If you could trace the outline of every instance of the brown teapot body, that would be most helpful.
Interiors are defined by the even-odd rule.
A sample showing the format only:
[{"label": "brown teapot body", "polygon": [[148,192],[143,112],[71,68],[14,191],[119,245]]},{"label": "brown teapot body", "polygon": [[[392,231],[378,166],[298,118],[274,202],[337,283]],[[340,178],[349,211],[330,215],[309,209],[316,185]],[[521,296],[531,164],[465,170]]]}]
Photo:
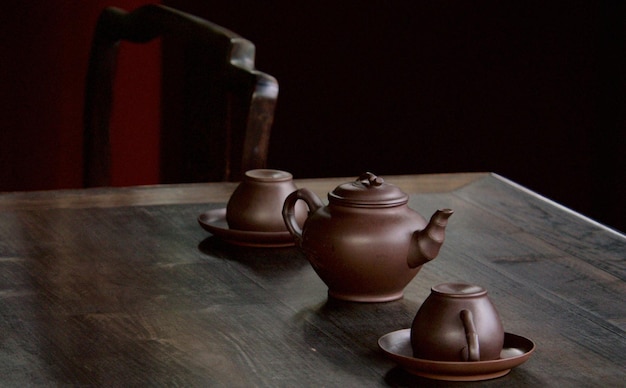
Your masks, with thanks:
[{"label": "brown teapot body", "polygon": [[[363,302],[383,302],[401,298],[405,287],[418,273],[422,265],[436,256],[443,241],[443,230],[452,211],[448,209],[438,211],[429,224],[420,214],[408,208],[408,196],[392,185],[384,184],[382,179],[371,174],[364,174],[355,182],[340,186],[329,194],[329,205],[325,207],[317,196],[307,189],[298,190],[287,197],[283,210],[284,222],[316,272],[329,288],[329,297],[345,300]],[[309,207],[309,215],[301,229],[292,219],[291,210],[301,198]]]}]

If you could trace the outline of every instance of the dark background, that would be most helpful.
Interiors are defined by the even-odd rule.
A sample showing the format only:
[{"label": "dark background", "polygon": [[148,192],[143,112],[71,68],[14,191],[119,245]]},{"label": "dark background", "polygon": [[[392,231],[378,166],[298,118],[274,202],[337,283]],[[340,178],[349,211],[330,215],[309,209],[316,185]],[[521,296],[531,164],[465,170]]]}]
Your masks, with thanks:
[{"label": "dark background", "polygon": [[[220,24],[253,41],[257,47],[257,68],[276,77],[281,87],[271,142],[270,167],[288,170],[297,178],[327,176],[355,176],[368,169],[380,175],[472,171],[493,171],[613,227],[626,231],[626,168],[624,57],[625,13],[624,2],[562,1],[315,1],[257,1],[171,0],[164,3]],[[39,22],[13,22],[5,50],[18,57],[3,75],[2,102],[8,111],[0,120],[2,155],[0,190],[25,190],[80,186],[80,120],[83,82],[90,35],[100,7],[114,3],[101,2],[69,6],[58,0],[27,11],[44,14]],[[120,135],[120,147],[127,147],[127,157],[118,163],[120,173],[128,175],[128,163],[144,165],[140,183],[151,183],[154,154],[136,152],[153,138],[142,135],[138,141]],[[148,50],[139,56],[141,71],[133,70],[127,78],[147,84],[161,73],[157,56]],[[132,109],[119,115],[121,120],[138,112],[158,110],[158,91],[131,95]],[[157,125],[158,115],[138,121],[141,128]],[[120,1],[115,4],[130,10],[142,2]],[[26,5],[15,5],[10,13],[23,12]],[[23,88],[30,90],[16,103],[15,92],[23,93]],[[37,40],[33,37],[33,26],[40,31]],[[121,177],[116,184],[132,182]]]}]

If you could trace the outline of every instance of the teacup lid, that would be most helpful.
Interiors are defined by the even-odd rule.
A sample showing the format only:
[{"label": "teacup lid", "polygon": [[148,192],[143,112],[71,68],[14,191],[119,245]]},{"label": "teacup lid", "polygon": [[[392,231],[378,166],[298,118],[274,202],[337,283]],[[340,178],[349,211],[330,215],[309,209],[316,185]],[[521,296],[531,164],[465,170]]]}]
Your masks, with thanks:
[{"label": "teacup lid", "polygon": [[488,292],[482,287],[477,285],[461,283],[444,283],[432,287],[431,291],[436,294],[453,297],[472,297],[485,295]]},{"label": "teacup lid", "polygon": [[361,207],[388,207],[401,205],[408,203],[408,195],[398,187],[392,184],[385,183],[383,179],[369,172],[361,175],[356,181],[345,183],[340,185],[327,195],[331,204],[336,204],[344,206]]},{"label": "teacup lid", "polygon": [[293,179],[292,174],[288,172],[280,170],[268,169],[255,169],[246,171],[243,178],[249,181],[264,182],[276,182],[289,181]]}]

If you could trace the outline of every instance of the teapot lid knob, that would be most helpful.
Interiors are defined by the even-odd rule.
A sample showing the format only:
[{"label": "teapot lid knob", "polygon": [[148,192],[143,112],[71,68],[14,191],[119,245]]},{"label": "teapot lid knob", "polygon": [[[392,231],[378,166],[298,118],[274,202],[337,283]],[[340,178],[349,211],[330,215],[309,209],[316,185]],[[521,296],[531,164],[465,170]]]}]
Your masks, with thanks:
[{"label": "teapot lid knob", "polygon": [[363,184],[371,186],[380,186],[384,183],[384,179],[381,177],[379,177],[374,174],[370,172],[366,172],[360,176],[358,180],[359,180],[364,183]]},{"label": "teapot lid knob", "polygon": [[356,181],[345,183],[340,185],[328,194],[329,202],[335,204],[344,206],[361,207],[385,207],[402,205],[408,203],[408,195],[394,185],[385,183],[383,178],[376,175],[370,172],[366,172],[358,177]]}]

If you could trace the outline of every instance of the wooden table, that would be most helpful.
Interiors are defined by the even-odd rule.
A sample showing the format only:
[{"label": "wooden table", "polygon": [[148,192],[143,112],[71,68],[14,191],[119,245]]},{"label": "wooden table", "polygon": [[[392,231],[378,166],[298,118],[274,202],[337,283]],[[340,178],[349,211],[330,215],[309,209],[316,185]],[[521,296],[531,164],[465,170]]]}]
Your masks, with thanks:
[{"label": "wooden table", "polygon": [[[296,248],[258,249],[228,246],[200,228],[195,218],[202,212],[223,206],[236,184],[227,183],[1,194],[0,204],[0,380],[3,386],[49,385],[118,386],[319,386],[338,387],[446,385],[407,374],[377,348],[377,339],[384,334],[407,327],[433,285],[454,280],[484,285],[500,313],[506,331],[530,338],[537,344],[532,358],[502,378],[482,382],[487,386],[622,386],[626,380],[626,236],[598,224],[492,173],[385,177],[411,194],[411,207],[428,217],[439,206],[455,209],[440,256],[425,266],[407,288],[403,300],[379,304],[361,304],[328,300],[325,286]],[[322,195],[348,179],[297,180],[298,187],[308,187]]]}]

